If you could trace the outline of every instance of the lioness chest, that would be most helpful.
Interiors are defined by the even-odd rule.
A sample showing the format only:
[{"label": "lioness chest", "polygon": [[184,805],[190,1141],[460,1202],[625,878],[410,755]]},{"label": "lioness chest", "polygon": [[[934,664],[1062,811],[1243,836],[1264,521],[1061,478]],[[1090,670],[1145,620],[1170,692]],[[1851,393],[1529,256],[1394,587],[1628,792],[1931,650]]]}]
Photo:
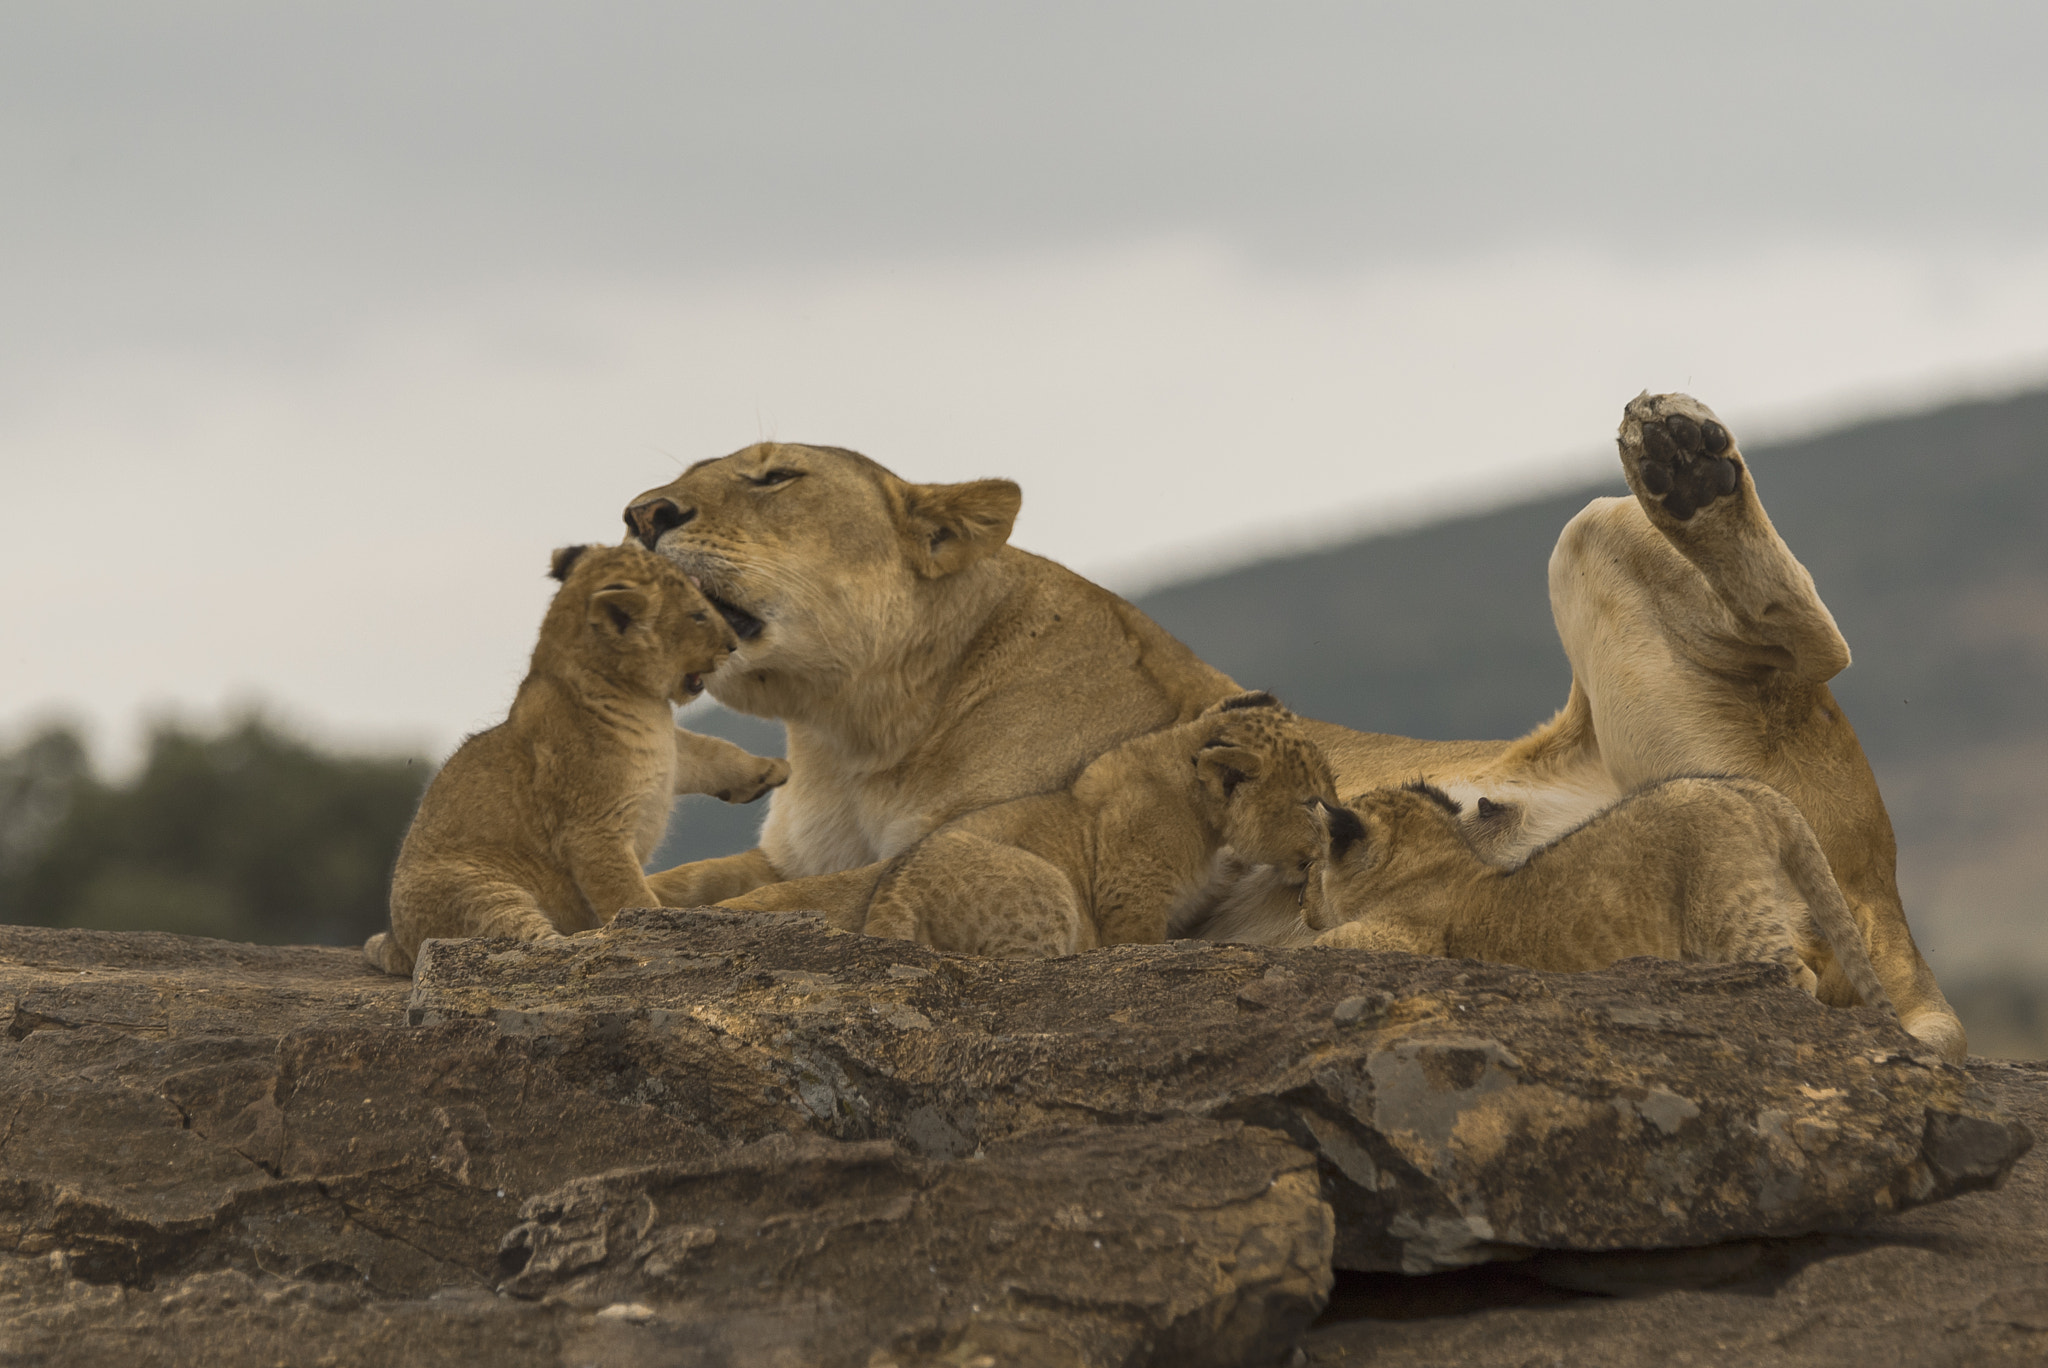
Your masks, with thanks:
[{"label": "lioness chest", "polygon": [[791,779],[773,795],[761,838],[762,847],[783,877],[796,878],[839,872],[896,856],[956,814],[946,810],[929,786],[907,781],[900,772],[864,770],[844,762],[827,748],[804,746],[793,728],[790,740]]}]

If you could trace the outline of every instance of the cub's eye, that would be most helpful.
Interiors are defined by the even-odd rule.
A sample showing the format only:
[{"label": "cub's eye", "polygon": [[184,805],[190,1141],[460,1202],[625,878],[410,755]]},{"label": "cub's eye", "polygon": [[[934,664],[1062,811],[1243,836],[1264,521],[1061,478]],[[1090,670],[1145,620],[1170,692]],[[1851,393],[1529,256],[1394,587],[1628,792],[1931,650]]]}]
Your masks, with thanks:
[{"label": "cub's eye", "polygon": [[746,477],[752,485],[758,488],[765,488],[782,485],[800,478],[804,472],[786,468],[776,468],[759,475]]}]

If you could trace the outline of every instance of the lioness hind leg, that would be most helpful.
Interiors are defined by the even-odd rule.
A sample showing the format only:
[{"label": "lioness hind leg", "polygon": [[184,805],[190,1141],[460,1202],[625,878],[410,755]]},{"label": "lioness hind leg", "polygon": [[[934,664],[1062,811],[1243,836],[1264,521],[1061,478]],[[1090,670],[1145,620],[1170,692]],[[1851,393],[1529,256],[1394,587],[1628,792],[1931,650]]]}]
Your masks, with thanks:
[{"label": "lioness hind leg", "polygon": [[[1731,434],[1707,406],[1684,394],[1644,395],[1627,404],[1618,437],[1623,473],[1648,524],[1705,577],[1706,585],[1734,619],[1728,648],[1757,655],[1757,660],[1733,663],[1769,665],[1802,682],[1823,683],[1850,663],[1848,647],[1807,572],[1778,535],[1763,508],[1746,461]],[[1716,624],[1701,622],[1702,635],[1721,635]]]},{"label": "lioness hind leg", "polygon": [[[1621,793],[1680,776],[1737,776],[1763,781],[1793,801],[1813,830],[1863,935],[1869,958],[1908,1031],[1952,1060],[1964,1058],[1966,1037],[1914,944],[1896,891],[1894,839],[1877,783],[1850,724],[1823,681],[1848,661],[1847,650],[1807,576],[1765,518],[1744,468],[1736,492],[1680,520],[1644,487],[1636,456],[1650,447],[1690,447],[1684,424],[1673,438],[1670,417],[1685,417],[1699,429],[1700,457],[1707,456],[1706,409],[1681,395],[1634,400],[1623,427],[1622,452],[1636,498],[1595,500],[1563,529],[1548,570],[1554,619],[1575,679],[1566,711],[1510,750],[1509,757],[1542,755],[1560,735],[1574,742],[1573,752],[1596,758]],[[1832,965],[1820,977],[1821,1000],[1840,1005],[1856,999]],[[1643,432],[1653,418],[1663,436],[1645,443]],[[1694,459],[1691,489],[1705,479]]]}]

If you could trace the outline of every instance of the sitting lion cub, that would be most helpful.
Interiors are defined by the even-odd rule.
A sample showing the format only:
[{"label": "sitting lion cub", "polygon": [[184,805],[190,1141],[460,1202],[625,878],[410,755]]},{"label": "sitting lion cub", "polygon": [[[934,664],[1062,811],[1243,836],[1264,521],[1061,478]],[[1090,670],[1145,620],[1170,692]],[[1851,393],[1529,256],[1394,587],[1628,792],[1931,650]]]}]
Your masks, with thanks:
[{"label": "sitting lion cub", "polygon": [[433,937],[495,936],[534,940],[600,926],[625,906],[659,906],[641,868],[664,834],[674,795],[709,792],[729,802],[749,802],[788,779],[787,761],[755,756],[724,740],[675,727],[669,703],[688,701],[737,644],[732,631],[683,574],[664,559],[631,544],[613,547],[569,547],[554,552],[551,574],[563,582],[546,613],[537,645],[506,722],[465,740],[430,783],[398,855],[390,897],[391,931],[372,936],[363,949],[371,964],[392,974],[410,974],[421,941]]},{"label": "sitting lion cub", "polygon": [[1266,693],[1248,693],[1224,700],[1193,720],[1126,742],[1090,763],[1066,791],[1021,798],[972,813],[940,827],[896,860],[878,881],[863,927],[870,935],[909,939],[943,950],[1012,957],[1063,955],[1104,944],[1163,942],[1174,905],[1204,889],[1218,851],[1226,844],[1247,860],[1276,865],[1299,880],[1322,850],[1322,832],[1313,812],[1335,788],[1328,766],[1295,718]]},{"label": "sitting lion cub", "polygon": [[1440,790],[1424,783],[1376,791],[1322,813],[1327,836],[1321,870],[1305,887],[1301,914],[1324,945],[1487,960],[1549,971],[1590,971],[1637,954],[1696,961],[1768,960],[1784,964],[1809,994],[1817,989],[1816,969],[1831,951],[1864,1004],[1891,1008],[1849,909],[1806,820],[1788,799],[1763,783],[1740,779],[1680,778],[1632,794],[1510,869],[1486,863],[1486,826],[1510,815],[1497,804],[1472,817]]}]

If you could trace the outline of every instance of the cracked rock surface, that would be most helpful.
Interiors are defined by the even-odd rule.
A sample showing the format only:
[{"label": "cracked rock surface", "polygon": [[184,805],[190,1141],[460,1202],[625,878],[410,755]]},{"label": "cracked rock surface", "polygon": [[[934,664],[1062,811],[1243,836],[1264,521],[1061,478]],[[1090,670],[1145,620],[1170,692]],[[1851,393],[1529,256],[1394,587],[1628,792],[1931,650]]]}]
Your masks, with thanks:
[{"label": "cracked rock surface", "polygon": [[[1058,962],[977,961],[829,931],[812,918],[662,911],[623,914],[606,933],[550,943],[432,942],[412,984],[368,971],[354,950],[242,946],[175,936],[0,927],[0,1363],[952,1364],[1267,1364],[1289,1360],[1525,1363],[1547,1343],[1578,1361],[1633,1362],[1669,1346],[1673,1314],[1775,1353],[1742,1306],[1831,1297],[1853,1324],[1913,1320],[1913,1259],[1985,1294],[1941,1324],[1965,1343],[2043,1348],[2048,1327],[2015,1270],[2048,1271],[2048,1204],[2021,1116],[2042,1125],[2048,1075],[2009,1067],[1944,1065],[1877,1014],[1824,1010],[1765,967],[1628,962],[1600,975],[1546,975],[1470,962],[1197,944],[1116,948]],[[1963,1238],[2001,1212],[2001,1239]]]}]

